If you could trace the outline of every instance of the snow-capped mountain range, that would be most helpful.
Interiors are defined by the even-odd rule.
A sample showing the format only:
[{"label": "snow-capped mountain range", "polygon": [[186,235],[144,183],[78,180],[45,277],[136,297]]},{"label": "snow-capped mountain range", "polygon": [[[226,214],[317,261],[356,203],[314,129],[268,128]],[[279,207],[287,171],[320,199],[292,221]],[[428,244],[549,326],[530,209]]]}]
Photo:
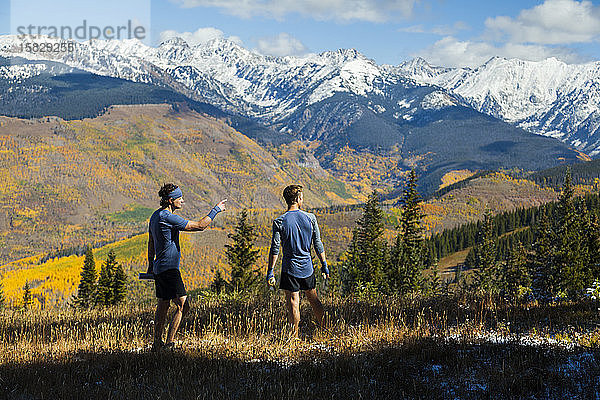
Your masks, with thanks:
[{"label": "snow-capped mountain range", "polygon": [[[435,67],[420,58],[395,66],[377,64],[355,50],[341,50],[296,57],[280,57],[264,56],[225,39],[217,39],[192,47],[178,37],[165,42],[157,47],[149,47],[136,40],[73,42],[71,51],[41,53],[30,50],[51,44],[60,49],[63,39],[44,37],[20,37],[9,35],[0,37],[0,56],[53,61],[96,74],[170,87],[194,99],[208,102],[228,111],[251,117],[269,126],[307,138],[320,138],[331,123],[317,127],[313,117],[319,106],[333,97],[348,96],[363,101],[364,107],[353,106],[346,101],[344,107],[349,123],[367,111],[374,114],[385,114],[398,121],[410,121],[422,112],[456,106],[467,106],[535,133],[558,138],[592,155],[600,154],[600,62],[570,66],[555,59],[535,62],[494,58],[476,69],[463,69]],[[0,66],[0,78],[18,81],[45,72],[44,64],[8,65]],[[430,87],[421,97],[398,88],[417,88],[423,86]]]},{"label": "snow-capped mountain range", "polygon": [[458,96],[467,104],[477,110],[501,119],[535,133],[556,137],[594,155],[599,153],[600,141],[600,62],[595,62],[577,65],[570,65],[553,58],[538,62],[533,62],[495,57],[476,69],[452,69],[431,67],[424,59],[416,59],[398,66],[398,72],[413,79],[417,82],[439,86]]}]

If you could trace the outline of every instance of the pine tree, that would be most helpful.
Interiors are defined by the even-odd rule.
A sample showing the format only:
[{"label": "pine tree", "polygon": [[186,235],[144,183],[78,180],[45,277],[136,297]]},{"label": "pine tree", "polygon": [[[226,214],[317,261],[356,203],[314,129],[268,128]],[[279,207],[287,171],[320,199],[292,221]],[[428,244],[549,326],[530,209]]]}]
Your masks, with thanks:
[{"label": "pine tree", "polygon": [[75,301],[78,306],[85,308],[90,307],[94,302],[96,287],[96,268],[93,253],[91,247],[88,246],[86,249],[83,267],[81,273],[81,279],[78,288],[78,292]]},{"label": "pine tree", "polygon": [[536,239],[532,246],[533,250],[530,261],[530,273],[532,281],[532,288],[535,296],[540,299],[548,295],[553,296],[558,292],[559,282],[558,278],[559,274],[556,261],[557,253],[557,241],[556,234],[550,222],[550,218],[545,211],[539,217],[535,226],[534,231]]},{"label": "pine tree", "polygon": [[508,260],[503,264],[502,277],[502,290],[507,298],[512,301],[518,301],[522,299],[524,295],[531,291],[531,276],[530,278],[527,262],[527,255],[524,246],[519,242],[512,251]]},{"label": "pine tree", "polygon": [[115,266],[114,273],[112,277],[112,287],[111,285],[112,292],[112,304],[117,304],[121,303],[125,300],[126,296],[126,291],[127,277],[121,264],[117,263]]},{"label": "pine tree", "polygon": [[490,295],[497,290],[496,246],[496,242],[493,233],[494,231],[491,213],[487,210],[479,235],[479,241],[474,248],[474,264],[475,269],[473,283],[475,289]]},{"label": "pine tree", "polygon": [[342,266],[344,287],[347,292],[356,290],[361,285],[369,285],[379,290],[387,290],[384,270],[384,266],[386,259],[387,247],[382,237],[384,231],[383,212],[379,205],[379,197],[375,191],[369,197],[364,207],[363,214],[357,222],[358,226],[354,229],[352,241]]},{"label": "pine tree", "polygon": [[[406,293],[418,290],[422,285],[422,270],[424,269],[425,257],[425,249],[423,243],[423,230],[421,223],[424,216],[420,206],[420,197],[417,191],[417,176],[414,168],[410,173],[401,201],[403,205],[402,214],[399,227],[399,232],[392,253],[392,264],[393,268],[390,272],[390,280],[396,289],[401,293]],[[453,242],[456,242],[456,236],[454,236]]]},{"label": "pine tree", "polygon": [[464,264],[467,268],[471,269],[476,267],[476,262],[475,247],[471,247],[465,259]]},{"label": "pine tree", "polygon": [[23,302],[23,307],[24,309],[28,309],[33,306],[33,298],[30,287],[28,282],[27,280],[24,287]]},{"label": "pine tree", "polygon": [[584,222],[587,217],[587,210],[584,204],[576,205],[574,197],[574,189],[572,185],[570,168],[567,168],[564,183],[557,207],[557,215],[556,219],[558,223],[556,227],[557,236],[559,240],[558,244],[556,262],[559,275],[559,294],[564,294],[575,297],[583,292],[587,283],[591,283],[589,271],[589,254],[584,231],[585,227]]},{"label": "pine tree", "polygon": [[597,234],[594,230],[593,218],[589,215],[585,202],[576,200],[574,196],[575,192],[572,181],[570,168],[567,168],[560,196],[557,205],[544,208],[536,226],[536,240],[533,246],[534,251],[532,255],[531,266],[534,291],[538,297],[550,296],[552,298],[567,296],[574,298],[580,296],[585,288],[591,283],[596,262],[599,256]]},{"label": "pine tree", "polygon": [[589,256],[590,270],[589,268],[590,279],[596,279],[600,278],[600,222],[597,215],[592,213],[589,213],[586,223],[586,227],[584,231],[587,233],[587,243]]},{"label": "pine tree", "polygon": [[439,268],[437,260],[433,260],[431,270],[431,275],[428,280],[428,291],[431,296],[439,296],[442,292],[442,283],[441,278],[439,274]]},{"label": "pine tree", "polygon": [[96,304],[106,306],[112,304],[113,300],[113,284],[116,264],[116,256],[113,250],[110,250],[104,263],[102,264],[98,280],[96,296]]},{"label": "pine tree", "polygon": [[223,277],[220,270],[217,270],[217,271],[214,278],[212,283],[211,284],[211,290],[219,295],[228,285],[227,281],[223,278]]},{"label": "pine tree", "polygon": [[259,250],[254,248],[253,244],[255,237],[254,228],[248,221],[247,211],[243,209],[239,216],[238,221],[234,233],[227,236],[234,242],[226,245],[226,254],[231,270],[231,287],[237,290],[249,289],[255,287],[260,279],[257,271],[253,268],[259,256]]}]

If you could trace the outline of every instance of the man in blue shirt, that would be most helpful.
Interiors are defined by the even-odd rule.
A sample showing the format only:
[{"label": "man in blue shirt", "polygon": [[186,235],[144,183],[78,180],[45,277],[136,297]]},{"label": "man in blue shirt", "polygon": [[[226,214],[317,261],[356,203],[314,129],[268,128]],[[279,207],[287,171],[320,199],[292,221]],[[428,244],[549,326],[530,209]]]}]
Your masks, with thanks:
[{"label": "man in blue shirt", "polygon": [[275,281],[273,269],[277,261],[281,244],[283,248],[282,268],[279,288],[284,290],[286,298],[286,307],[288,311],[288,321],[292,326],[295,337],[297,335],[300,318],[299,307],[299,291],[303,290],[310,303],[318,324],[322,327],[324,311],[315,289],[315,277],[310,248],[312,244],[322,265],[321,270],[324,279],[330,277],[323,245],[321,241],[319,229],[315,215],[301,210],[303,203],[302,185],[291,185],[284,189],[283,195],[288,207],[286,213],[274,220],[271,246],[268,263],[267,280],[271,286],[275,286]]},{"label": "man in blue shirt", "polygon": [[[155,211],[150,219],[149,226],[148,257],[148,273],[154,273],[156,296],[158,300],[155,316],[153,351],[163,348],[174,348],[174,338],[182,318],[188,313],[190,308],[185,287],[183,283],[179,269],[180,254],[179,231],[201,231],[208,227],[218,213],[225,210],[225,199],[219,203],[203,218],[199,221],[189,221],[173,213],[177,210],[182,208],[184,204],[182,190],[175,185],[170,183],[164,185],[159,192],[161,208]],[[172,300],[177,309],[169,326],[166,345],[162,340],[166,316]]]}]

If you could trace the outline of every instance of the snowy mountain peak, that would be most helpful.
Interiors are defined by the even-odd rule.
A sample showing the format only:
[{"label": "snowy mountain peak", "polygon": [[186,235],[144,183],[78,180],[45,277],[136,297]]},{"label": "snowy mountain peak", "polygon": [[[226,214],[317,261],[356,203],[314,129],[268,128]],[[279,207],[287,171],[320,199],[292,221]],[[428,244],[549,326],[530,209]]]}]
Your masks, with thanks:
[{"label": "snowy mountain peak", "polygon": [[434,67],[429,64],[426,60],[420,57],[418,57],[411,60],[401,63],[397,68],[398,73],[405,75],[413,79],[418,78],[417,81],[424,82],[448,70],[446,68]]},{"label": "snowy mountain peak", "polygon": [[322,60],[326,60],[336,65],[342,65],[347,62],[357,60],[361,60],[368,61],[374,63],[374,62],[366,57],[355,49],[339,49],[335,51],[328,51],[320,53],[319,56]]},{"label": "snowy mountain peak", "polygon": [[159,48],[164,47],[189,47],[189,44],[183,38],[179,37],[174,37],[169,39],[168,39],[160,43]]},{"label": "snowy mountain peak", "polygon": [[407,69],[417,69],[422,68],[431,69],[431,66],[424,58],[420,57],[416,57],[411,60],[404,62],[400,65]]},{"label": "snowy mountain peak", "polygon": [[437,85],[458,96],[476,110],[504,120],[535,133],[561,138],[584,151],[589,151],[592,155],[600,154],[600,120],[598,116],[600,109],[600,62],[596,62],[578,65],[565,63],[553,57],[540,61],[531,61],[493,57],[480,67],[473,69],[455,69],[437,70],[432,74],[416,68],[411,69],[401,65],[400,72],[420,83]]},{"label": "snowy mountain peak", "polygon": [[213,38],[204,43],[199,44],[194,48],[201,48],[207,51],[211,51],[215,53],[222,53],[233,52],[237,53],[239,52],[246,53],[250,53],[250,51],[241,46],[237,43],[233,41],[226,38]]},{"label": "snowy mountain peak", "polygon": [[[232,40],[217,38],[192,47],[183,38],[172,38],[155,47],[150,47],[135,39],[118,41],[92,40],[84,43],[69,41],[75,47],[70,51],[51,53],[29,52],[23,44],[38,41],[65,41],[54,38],[6,36],[0,36],[0,56],[54,61],[97,74],[172,87],[190,96],[260,120],[278,123],[298,111],[342,92],[360,96],[389,96],[398,84],[434,85],[444,90],[427,98],[422,107],[433,109],[450,106],[458,102],[536,133],[559,137],[585,151],[600,155],[600,62],[571,65],[554,58],[536,62],[494,57],[477,69],[434,67],[422,58],[416,58],[396,66],[381,66],[354,49],[343,49],[298,57],[279,57],[265,56],[245,48]],[[5,68],[0,75],[16,79],[41,73],[39,67]],[[411,100],[397,98],[394,102],[402,104]]]}]

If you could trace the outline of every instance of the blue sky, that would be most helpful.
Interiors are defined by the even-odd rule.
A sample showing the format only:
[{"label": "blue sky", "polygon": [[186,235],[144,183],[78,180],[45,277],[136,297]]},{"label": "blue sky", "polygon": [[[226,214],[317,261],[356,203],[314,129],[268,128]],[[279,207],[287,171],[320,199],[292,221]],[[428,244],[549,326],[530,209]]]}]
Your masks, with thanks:
[{"label": "blue sky", "polygon": [[156,45],[164,38],[180,35],[193,44],[217,37],[231,38],[249,49],[272,55],[298,55],[342,48],[354,48],[380,64],[396,64],[420,55],[433,64],[449,66],[476,66],[495,55],[534,60],[556,57],[570,63],[600,60],[600,1],[554,0],[531,1],[411,0],[107,0],[100,2],[65,0],[0,0],[0,21],[3,33],[16,33],[17,26],[36,25],[81,25],[82,20],[100,27],[122,25],[131,20],[147,29],[150,33],[144,38],[147,44]]}]

